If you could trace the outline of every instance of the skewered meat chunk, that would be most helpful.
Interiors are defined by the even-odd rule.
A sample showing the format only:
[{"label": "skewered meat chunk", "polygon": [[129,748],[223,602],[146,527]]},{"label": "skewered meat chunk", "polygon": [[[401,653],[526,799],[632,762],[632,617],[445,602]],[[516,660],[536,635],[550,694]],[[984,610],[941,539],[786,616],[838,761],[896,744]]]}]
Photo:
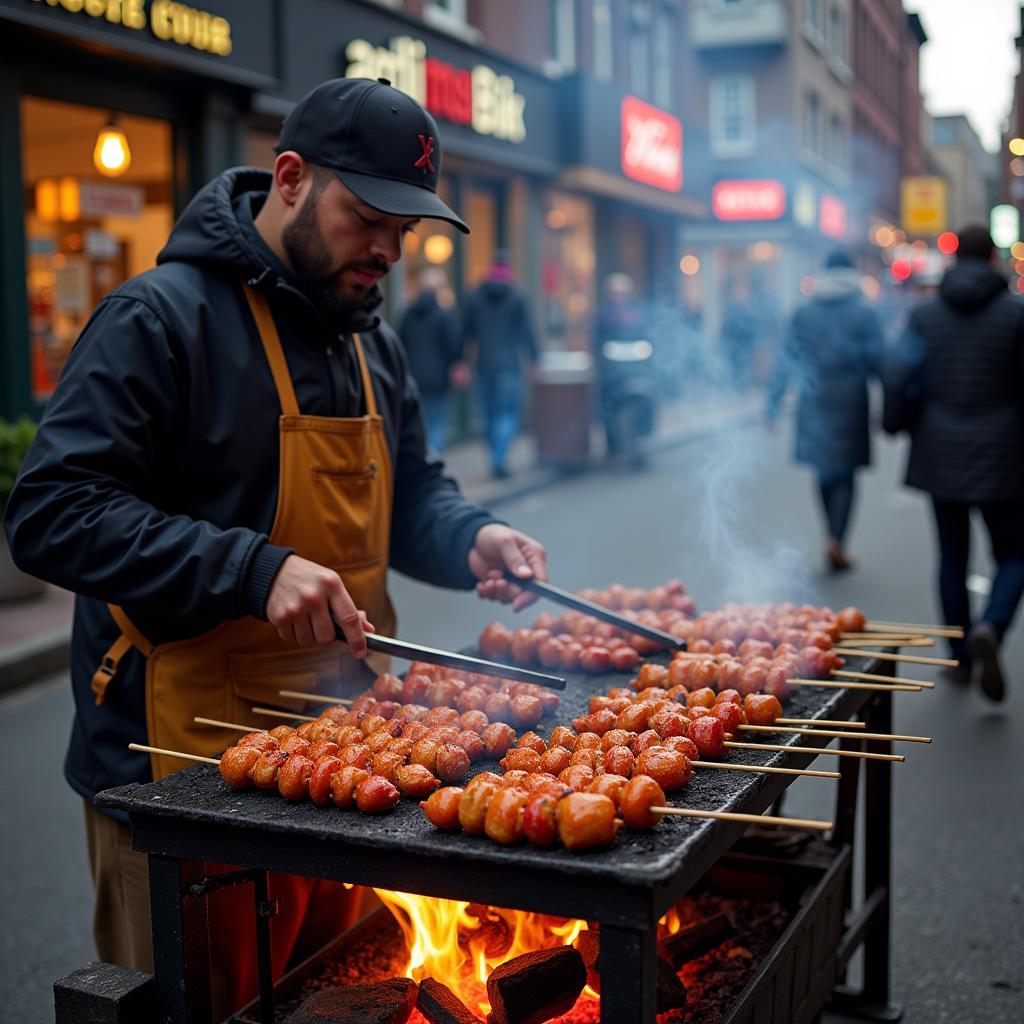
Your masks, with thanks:
[{"label": "skewered meat chunk", "polygon": [[484,824],[484,830],[489,837],[496,842],[507,845],[519,842],[525,837],[523,822],[524,810],[530,795],[525,791],[514,787],[501,789],[492,795],[487,807]]},{"label": "skewered meat chunk", "polygon": [[483,834],[488,805],[492,796],[502,787],[496,777],[493,780],[484,776],[477,776],[469,782],[462,795],[459,806],[459,822],[463,830],[471,835]]},{"label": "skewered meat chunk", "polygon": [[557,775],[570,766],[572,755],[569,749],[563,746],[554,745],[540,756],[539,770],[546,773]]},{"label": "skewered meat chunk", "polygon": [[447,787],[438,790],[432,794],[424,801],[419,804],[424,810],[428,819],[435,827],[447,831],[459,830],[460,824],[459,816],[461,799],[464,791],[461,787]]},{"label": "skewered meat chunk", "polygon": [[316,762],[308,784],[308,789],[310,797],[317,806],[326,806],[331,800],[331,782],[333,775],[344,767],[340,759],[335,756],[325,756]]},{"label": "skewered meat chunk", "polygon": [[403,764],[396,769],[394,781],[403,796],[417,799],[429,797],[441,783],[426,767],[416,764]]},{"label": "skewered meat chunk", "polygon": [[494,758],[501,758],[516,743],[516,732],[506,723],[492,721],[480,735],[486,746],[488,756]]},{"label": "skewered meat chunk", "polygon": [[446,743],[441,745],[437,752],[435,775],[443,782],[453,783],[461,780],[470,769],[470,758],[464,749],[456,744]]},{"label": "skewered meat chunk", "polygon": [[702,758],[718,759],[723,755],[725,738],[722,722],[712,715],[705,715],[691,721],[687,736],[696,746]]},{"label": "skewered meat chunk", "polygon": [[500,762],[501,766],[507,770],[523,770],[529,772],[536,772],[541,770],[541,756],[535,749],[518,747],[509,750]]},{"label": "skewered meat chunk", "polygon": [[296,753],[290,756],[278,773],[278,791],[285,799],[295,801],[305,799],[309,794],[309,782],[316,764],[307,755]]},{"label": "skewered meat chunk", "polygon": [[364,813],[383,813],[393,808],[400,798],[400,791],[388,780],[378,776],[371,776],[358,784],[355,791],[355,798],[358,809]]},{"label": "skewered meat chunk", "polygon": [[654,747],[643,752],[637,759],[634,772],[652,777],[665,792],[671,792],[684,788],[692,774],[691,764],[684,754],[662,747]]},{"label": "skewered meat chunk", "polygon": [[622,824],[616,816],[616,805],[609,797],[598,793],[574,792],[562,799],[557,808],[559,836],[567,849],[576,850],[612,843]]},{"label": "skewered meat chunk", "polygon": [[635,775],[620,792],[619,812],[625,824],[630,828],[645,829],[654,827],[663,816],[650,811],[653,806],[665,806],[665,795],[658,783],[649,776]]},{"label": "skewered meat chunk", "polygon": [[276,789],[278,772],[288,759],[290,755],[285,751],[279,748],[261,754],[252,771],[252,782],[255,787],[261,789]]},{"label": "skewered meat chunk", "polygon": [[524,808],[522,824],[524,834],[528,841],[535,845],[543,847],[552,845],[558,837],[558,808],[560,797],[548,792],[542,791],[531,795]]},{"label": "skewered meat chunk", "polygon": [[260,731],[245,734],[241,737],[236,745],[242,747],[252,747],[262,752],[272,749],[276,749],[279,745],[279,741],[269,733],[264,731]]},{"label": "skewered meat chunk", "polygon": [[782,706],[777,698],[771,694],[749,694],[744,701],[744,710],[748,723],[758,725],[769,725],[774,723],[776,719],[782,716]]},{"label": "skewered meat chunk", "polygon": [[220,757],[219,770],[221,775],[229,785],[236,789],[244,789],[253,785],[252,772],[261,757],[263,752],[256,746],[250,745],[246,746],[238,745],[230,748]]},{"label": "skewered meat chunk", "polygon": [[331,777],[331,794],[334,804],[341,809],[349,809],[355,805],[355,792],[358,785],[370,777],[370,773],[364,769],[350,765],[342,768]]}]

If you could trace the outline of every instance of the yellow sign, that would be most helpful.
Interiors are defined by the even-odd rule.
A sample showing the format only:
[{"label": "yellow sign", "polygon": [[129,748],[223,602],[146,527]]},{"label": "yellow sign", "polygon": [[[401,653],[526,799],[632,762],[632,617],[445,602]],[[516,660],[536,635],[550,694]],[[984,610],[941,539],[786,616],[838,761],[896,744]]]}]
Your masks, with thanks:
[{"label": "yellow sign", "polygon": [[134,30],[144,30],[147,26],[154,37],[220,56],[228,55],[232,48],[230,23],[226,19],[172,0],[152,0],[147,19],[146,0],[32,0],[32,2],[60,9],[72,14],[81,14]]},{"label": "yellow sign", "polygon": [[903,178],[901,182],[901,220],[903,230],[909,235],[938,235],[947,229],[947,185],[944,178],[936,176],[914,176]]}]

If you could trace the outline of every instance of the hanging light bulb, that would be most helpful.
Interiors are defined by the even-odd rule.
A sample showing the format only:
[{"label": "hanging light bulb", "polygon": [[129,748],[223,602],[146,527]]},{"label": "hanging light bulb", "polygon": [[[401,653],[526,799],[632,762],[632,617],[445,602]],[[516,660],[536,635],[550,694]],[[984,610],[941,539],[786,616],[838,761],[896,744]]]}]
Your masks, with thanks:
[{"label": "hanging light bulb", "polygon": [[131,153],[126,136],[117,124],[116,116],[112,114],[106,125],[99,132],[94,149],[93,156],[94,165],[100,173],[110,177],[119,176],[126,172],[131,162]]}]

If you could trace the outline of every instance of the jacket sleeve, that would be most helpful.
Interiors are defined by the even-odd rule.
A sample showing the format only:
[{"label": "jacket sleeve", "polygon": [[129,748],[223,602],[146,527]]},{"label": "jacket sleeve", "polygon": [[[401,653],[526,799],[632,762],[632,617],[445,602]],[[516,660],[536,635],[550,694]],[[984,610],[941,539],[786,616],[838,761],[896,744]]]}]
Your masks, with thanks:
[{"label": "jacket sleeve", "polygon": [[498,521],[487,511],[462,495],[455,481],[444,474],[442,462],[429,456],[427,452],[418,388],[403,366],[400,376],[402,390],[391,530],[391,566],[402,573],[431,584],[458,589],[469,589],[477,583],[468,566],[468,556],[481,526]]},{"label": "jacket sleeve", "polygon": [[885,355],[882,362],[883,402],[882,428],[886,433],[895,434],[901,431],[914,432],[924,399],[924,344],[912,313],[907,325],[894,348]]},{"label": "jacket sleeve", "polygon": [[218,620],[261,611],[266,592],[287,550],[267,547],[265,536],[245,528],[225,529],[171,510],[183,502],[172,481],[188,406],[187,354],[149,303],[122,294],[108,297],[94,313],[72,351],[17,480],[4,515],[13,558],[23,570],[82,595],[159,614]]}]

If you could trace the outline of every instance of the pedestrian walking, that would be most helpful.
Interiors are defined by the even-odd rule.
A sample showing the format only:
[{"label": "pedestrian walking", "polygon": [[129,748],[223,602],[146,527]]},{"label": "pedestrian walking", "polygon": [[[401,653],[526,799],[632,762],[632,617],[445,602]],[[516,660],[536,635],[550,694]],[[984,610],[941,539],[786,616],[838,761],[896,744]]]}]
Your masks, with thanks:
[{"label": "pedestrian walking", "polygon": [[737,391],[745,391],[754,380],[754,354],[757,347],[759,330],[758,321],[751,303],[749,286],[743,278],[737,278],[730,285],[720,331],[720,350],[725,362],[726,386]]},{"label": "pedestrian walking", "polygon": [[516,283],[508,255],[499,250],[486,280],[470,294],[463,311],[462,341],[467,363],[474,367],[484,413],[486,438],[489,450],[493,477],[500,479],[509,476],[507,462],[508,450],[519,429],[523,384],[523,364],[528,365],[532,377],[537,361],[537,345],[528,303],[525,295]]},{"label": "pedestrian walking", "polygon": [[885,344],[879,320],[863,298],[859,277],[847,252],[835,251],[828,258],[812,299],[794,313],[767,392],[766,421],[770,425],[776,421],[784,394],[793,383],[797,392],[795,460],[814,469],[827,532],[826,569],[840,573],[854,566],[844,546],[855,499],[855,472],[871,462],[868,381],[879,374]]},{"label": "pedestrian walking", "polygon": [[[931,495],[939,557],[938,592],[947,623],[968,627],[967,641],[950,640],[953,656],[961,661],[961,671],[952,677],[963,683],[972,681],[994,702],[1005,698],[1005,680],[999,652],[1024,590],[1024,305],[1008,291],[1006,278],[994,268],[994,244],[985,226],[969,226],[959,233],[956,263],[944,274],[937,297],[914,308],[896,350],[886,367],[884,426],[889,432],[908,431],[912,440],[905,483]],[[987,530],[997,568],[984,612],[976,622],[972,618],[967,588],[971,511],[978,510]]]},{"label": "pedestrian walking", "polygon": [[419,292],[400,320],[398,332],[408,358],[410,373],[418,384],[430,449],[441,454],[445,448],[447,433],[447,402],[451,384],[450,375],[461,354],[460,325],[456,311],[443,305],[438,299],[449,286],[444,272],[438,268],[429,268],[419,277]]},{"label": "pedestrian walking", "polygon": [[[124,283],[100,303],[74,347],[6,508],[5,526],[14,559],[26,571],[76,592],[71,670],[76,712],[64,773],[85,802],[89,853],[96,890],[95,933],[101,959],[153,971],[146,856],[132,850],[127,823],[93,809],[96,791],[162,777],[183,766],[175,758],[129,752],[130,741],[212,756],[235,738],[229,730],[194,724],[194,715],[256,725],[252,704],[280,704],[279,689],[330,685],[349,667],[334,636],[337,623],[356,662],[366,655],[366,630],[392,634],[397,623],[385,585],[389,566],[436,585],[477,589],[483,597],[529,602],[501,579],[502,570],[545,576],[543,549],[466,499],[426,450],[419,401],[398,338],[376,313],[383,298],[378,282],[401,256],[404,235],[421,218],[437,218],[469,230],[436,194],[442,150],[436,123],[413,99],[381,80],[328,81],[299,101],[282,126],[273,171],[230,169],[207,184],[184,210],[154,268]],[[356,911],[353,897],[337,884],[274,874],[270,894],[280,905],[271,930],[275,976],[343,928]],[[210,902],[215,1020],[224,1019],[254,995],[252,897],[238,886]]]}]

